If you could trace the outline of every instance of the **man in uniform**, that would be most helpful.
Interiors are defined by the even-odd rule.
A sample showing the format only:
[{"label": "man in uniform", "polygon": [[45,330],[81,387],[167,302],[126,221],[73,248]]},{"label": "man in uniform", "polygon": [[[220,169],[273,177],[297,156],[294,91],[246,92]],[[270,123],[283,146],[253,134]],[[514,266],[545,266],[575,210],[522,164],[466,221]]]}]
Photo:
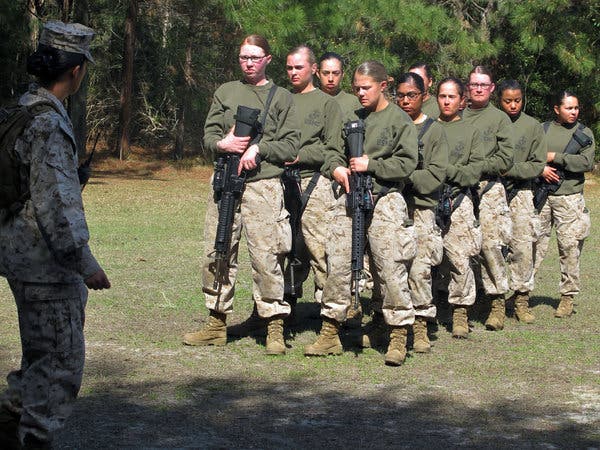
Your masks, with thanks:
[{"label": "man in uniform", "polygon": [[[0,418],[0,441],[9,447],[49,448],[55,431],[61,428],[70,414],[82,380],[85,353],[83,332],[84,312],[89,288],[100,289],[110,288],[110,281],[93,256],[88,245],[89,235],[84,213],[77,169],[77,156],[72,124],[61,101],[77,91],[86,72],[86,59],[92,61],[89,48],[94,32],[83,25],[49,21],[42,30],[38,50],[28,59],[28,72],[38,76],[41,86],[34,85],[20,98],[19,104],[31,109],[36,105],[46,105],[48,109],[35,115],[18,138],[13,148],[0,150],[11,152],[20,179],[19,200],[0,210],[0,275],[7,278],[16,302],[22,346],[21,368],[7,375],[8,388],[1,397]],[[9,197],[4,183],[0,194],[4,205]],[[58,56],[64,65],[57,66]],[[46,58],[51,53],[55,58]]]}]

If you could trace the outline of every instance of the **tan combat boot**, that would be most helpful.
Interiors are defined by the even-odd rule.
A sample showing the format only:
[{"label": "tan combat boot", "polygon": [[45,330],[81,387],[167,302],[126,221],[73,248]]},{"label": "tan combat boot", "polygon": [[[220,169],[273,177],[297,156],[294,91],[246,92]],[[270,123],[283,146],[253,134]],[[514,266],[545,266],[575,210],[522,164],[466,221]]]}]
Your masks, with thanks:
[{"label": "tan combat boot", "polygon": [[521,322],[529,324],[533,323],[535,320],[535,316],[531,312],[529,308],[529,292],[516,292],[514,296],[515,314],[518,320]]},{"label": "tan combat boot", "polygon": [[268,319],[266,345],[266,355],[282,355],[286,353],[286,349],[283,334],[283,328],[284,320],[279,316],[274,316]]},{"label": "tan combat boot", "polygon": [[498,331],[504,329],[504,322],[506,313],[505,308],[505,300],[503,294],[493,296],[490,314],[489,314],[488,318],[485,323],[486,329],[493,331]]},{"label": "tan combat boot", "polygon": [[463,306],[453,305],[453,315],[452,336],[453,338],[462,339],[467,339],[469,332],[468,319],[467,308]]},{"label": "tan combat boot", "polygon": [[431,346],[427,331],[427,322],[425,318],[421,317],[416,317],[413,326],[413,333],[414,337],[413,346],[414,351],[418,353],[427,353],[431,351]]},{"label": "tan combat boot", "polygon": [[392,366],[400,366],[405,361],[407,352],[406,353],[407,333],[407,326],[392,326],[390,333],[390,342],[385,357],[385,364]]},{"label": "tan combat boot", "polygon": [[263,337],[267,335],[266,328],[267,330],[267,321],[259,316],[256,305],[255,303],[253,310],[249,318],[238,324],[228,327],[227,334],[231,336],[242,337],[250,336],[253,337]]},{"label": "tan combat boot", "polygon": [[222,346],[226,344],[227,339],[226,318],[226,314],[210,310],[210,313],[207,324],[203,328],[196,332],[186,333],[183,338],[183,342],[185,345],[198,346],[206,346],[211,345]]},{"label": "tan combat boot", "polygon": [[304,352],[304,356],[316,356],[339,355],[343,353],[342,345],[339,336],[339,330],[340,324],[333,319],[327,317],[323,317],[322,326],[320,333],[316,341],[312,344],[305,347]]},{"label": "tan combat boot", "polygon": [[574,304],[572,295],[566,295],[562,294],[561,297],[560,302],[555,312],[554,317],[559,318],[565,318],[569,317],[573,314],[574,310]]},{"label": "tan combat boot", "polygon": [[387,343],[389,333],[389,329],[385,321],[382,313],[374,311],[371,322],[364,326],[361,345],[364,348],[369,348],[381,346]]}]

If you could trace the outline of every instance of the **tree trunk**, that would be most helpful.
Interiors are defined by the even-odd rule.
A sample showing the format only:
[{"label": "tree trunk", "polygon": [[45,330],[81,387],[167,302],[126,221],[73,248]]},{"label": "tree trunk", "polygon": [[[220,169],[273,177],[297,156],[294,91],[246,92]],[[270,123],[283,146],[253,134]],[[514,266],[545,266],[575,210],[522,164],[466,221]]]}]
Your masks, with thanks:
[{"label": "tree trunk", "polygon": [[[84,160],[86,153],[87,131],[86,114],[89,79],[87,74],[78,91],[69,97],[68,104],[68,111],[73,124],[75,138],[77,146],[78,154],[80,161]],[[89,22],[88,5],[88,0],[76,0],[73,5],[73,21],[87,26]]]},{"label": "tree trunk", "polygon": [[123,54],[122,79],[122,85],[120,101],[121,110],[120,113],[120,125],[119,154],[120,161],[127,158],[130,150],[130,127],[132,111],[133,82],[135,35],[135,29],[138,6],[137,0],[129,0],[129,5],[125,22],[124,50]]},{"label": "tree trunk", "polygon": [[191,89],[194,83],[192,68],[192,49],[195,35],[194,30],[196,22],[196,11],[192,11],[190,15],[184,65],[182,67],[182,78],[181,76],[182,85],[180,88],[179,102],[177,116],[178,120],[174,151],[174,159],[179,160],[183,158],[184,150],[185,124],[185,116],[190,104],[191,93]]}]

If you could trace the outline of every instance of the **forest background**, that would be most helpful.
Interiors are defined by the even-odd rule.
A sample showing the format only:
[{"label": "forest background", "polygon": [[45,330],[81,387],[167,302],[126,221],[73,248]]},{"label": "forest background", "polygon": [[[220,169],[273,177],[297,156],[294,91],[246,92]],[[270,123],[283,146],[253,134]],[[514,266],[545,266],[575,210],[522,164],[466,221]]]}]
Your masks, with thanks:
[{"label": "forest background", "polygon": [[340,0],[336,1],[304,0],[0,0],[0,101],[4,104],[18,97],[30,81],[25,69],[26,58],[35,48],[42,21],[53,19],[87,24],[96,30],[92,53],[96,61],[81,91],[69,100],[68,108],[73,120],[82,154],[100,139],[112,155],[125,159],[129,157],[132,145],[148,148],[159,148],[176,159],[193,158],[201,162],[208,160],[202,145],[203,125],[215,88],[222,83],[239,77],[237,58],[238,47],[245,34],[262,33],[270,42],[274,57],[267,74],[278,84],[288,86],[284,68],[286,51],[299,44],[309,44],[318,56],[326,51],[337,51],[346,59],[348,68],[343,87],[349,89],[352,68],[367,59],[380,59],[394,78],[418,60],[430,63],[436,80],[449,75],[465,78],[475,63],[489,66],[498,79],[515,78],[525,86],[526,112],[542,120],[550,118],[550,97],[564,88],[578,93],[582,111],[579,119],[600,135],[600,8],[600,0]]}]

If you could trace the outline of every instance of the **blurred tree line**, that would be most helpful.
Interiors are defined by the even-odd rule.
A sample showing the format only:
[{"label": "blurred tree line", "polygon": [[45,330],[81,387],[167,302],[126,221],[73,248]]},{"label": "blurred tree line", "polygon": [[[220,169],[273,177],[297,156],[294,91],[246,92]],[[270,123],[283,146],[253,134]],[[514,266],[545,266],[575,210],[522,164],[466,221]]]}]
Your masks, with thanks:
[{"label": "blurred tree line", "polygon": [[[42,21],[52,19],[85,23],[97,31],[92,50],[96,63],[91,69],[86,86],[68,105],[81,143],[103,137],[116,155],[126,158],[132,143],[143,146],[168,146],[176,159],[186,155],[203,156],[202,129],[213,91],[220,84],[240,76],[236,57],[240,40],[248,33],[260,33],[268,38],[275,56],[268,73],[279,85],[287,86],[284,67],[287,50],[301,43],[310,45],[318,55],[326,51],[336,51],[346,58],[349,71],[365,59],[380,59],[394,77],[418,60],[430,63],[437,79],[450,75],[465,78],[475,63],[490,66],[498,79],[517,78],[526,88],[526,112],[542,120],[551,117],[550,96],[562,89],[571,89],[578,93],[582,108],[581,119],[600,136],[600,52],[596,51],[600,37],[600,0],[340,0],[333,2],[312,0],[0,0],[0,81],[0,100],[5,103],[25,90],[29,80],[25,70],[26,57],[34,48]],[[350,76],[346,76],[345,87],[349,88]]]}]

